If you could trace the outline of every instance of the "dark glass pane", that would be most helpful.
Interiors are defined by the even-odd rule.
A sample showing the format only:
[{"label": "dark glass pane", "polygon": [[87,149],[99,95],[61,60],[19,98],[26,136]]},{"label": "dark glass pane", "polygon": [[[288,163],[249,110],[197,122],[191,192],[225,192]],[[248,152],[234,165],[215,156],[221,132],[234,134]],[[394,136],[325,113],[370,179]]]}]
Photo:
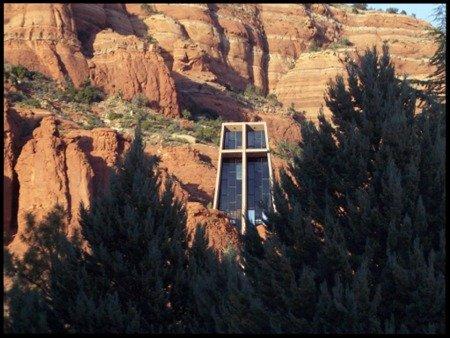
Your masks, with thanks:
[{"label": "dark glass pane", "polygon": [[256,131],[250,128],[247,132],[247,147],[250,148],[265,148],[265,138],[264,131],[262,130],[258,130]]},{"label": "dark glass pane", "polygon": [[247,206],[249,219],[254,219],[255,224],[256,223],[262,222],[262,214],[265,208],[269,205],[270,197],[269,178],[264,176],[268,175],[268,166],[267,157],[260,158],[249,158],[248,161],[247,170],[248,177],[253,176],[253,178],[247,180]]},{"label": "dark glass pane", "polygon": [[224,149],[234,149],[241,148],[242,144],[242,131],[232,131],[226,130],[225,133]]},{"label": "dark glass pane", "polygon": [[237,131],[236,134],[236,148],[238,148],[238,149],[242,147],[242,133],[241,131]]},{"label": "dark glass pane", "polygon": [[241,159],[224,159],[222,163],[222,167],[220,187],[220,192],[219,209],[226,212],[233,221],[234,224],[240,225],[240,213],[242,198],[241,199],[242,188],[241,169],[242,163]]}]

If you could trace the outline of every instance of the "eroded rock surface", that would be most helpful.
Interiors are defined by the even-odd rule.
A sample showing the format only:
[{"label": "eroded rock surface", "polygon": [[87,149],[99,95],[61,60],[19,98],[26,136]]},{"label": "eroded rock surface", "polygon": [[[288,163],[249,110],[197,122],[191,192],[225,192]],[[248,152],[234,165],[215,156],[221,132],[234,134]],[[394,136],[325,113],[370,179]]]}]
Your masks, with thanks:
[{"label": "eroded rock surface", "polygon": [[19,253],[23,251],[23,246],[18,235],[25,230],[27,213],[32,213],[38,222],[58,203],[67,211],[65,221],[67,234],[71,234],[78,225],[80,202],[89,207],[94,192],[100,193],[108,182],[108,171],[122,154],[126,140],[115,131],[107,129],[99,129],[91,131],[71,130],[66,136],[62,136],[58,130],[59,120],[51,115],[42,118],[39,126],[33,131],[32,136],[25,144],[21,150],[13,170],[16,174],[19,187],[18,196],[10,195],[17,199],[17,215],[11,215],[17,219],[17,232],[10,246],[15,252]]},{"label": "eroded rock surface", "polygon": [[[19,64],[62,82],[68,77],[79,87],[87,77],[107,94],[121,93],[128,100],[140,92],[147,97],[152,108],[168,117],[178,118],[183,107],[189,107],[194,114],[210,108],[226,120],[241,121],[267,121],[272,150],[281,141],[300,141],[300,131],[293,117],[276,110],[269,111],[246,104],[233,91],[243,91],[249,83],[260,89],[263,94],[274,93],[286,108],[294,103],[296,111],[306,110],[306,118],[314,119],[323,103],[324,91],[330,78],[343,73],[341,60],[346,53],[353,55],[373,45],[379,47],[387,41],[398,76],[406,74],[411,78],[423,79],[433,71],[427,63],[436,47],[427,33],[429,26],[426,22],[405,15],[366,11],[355,14],[341,8],[321,4],[153,4],[147,9],[139,4],[5,4],[4,9],[4,30],[5,62]],[[8,236],[23,231],[25,215],[30,210],[39,220],[58,202],[68,210],[66,222],[68,234],[77,227],[79,203],[89,204],[92,198],[108,185],[108,173],[129,145],[129,139],[108,128],[97,128],[90,131],[78,129],[77,124],[42,109],[22,108],[18,110],[4,101],[4,231]],[[150,146],[147,153],[160,156],[162,177],[174,180],[176,196],[187,203],[188,231],[190,235],[198,222],[205,225],[210,243],[220,250],[237,243],[237,233],[223,214],[207,208],[213,197],[217,166],[217,146],[194,144],[178,146]],[[287,164],[279,158],[272,157],[275,176]],[[18,252],[23,250],[16,234],[10,246]],[[328,47],[346,38],[347,46]],[[319,50],[311,51],[314,43]],[[61,125],[68,129],[62,134]]]},{"label": "eroded rock surface", "polygon": [[[224,94],[226,87],[241,91],[249,84],[253,84],[265,93],[275,93],[285,106],[294,103],[297,109],[306,111],[309,118],[314,118],[322,105],[324,92],[328,79],[343,71],[338,55],[345,51],[353,53],[375,45],[380,47],[385,40],[390,45],[393,62],[399,75],[408,74],[411,78],[422,79],[432,72],[427,62],[436,47],[427,32],[429,24],[424,21],[405,15],[371,11],[360,11],[356,14],[344,9],[323,4],[150,4],[147,10],[139,4],[6,4],[5,9],[5,57],[8,62],[23,65],[61,80],[67,74],[78,85],[88,76],[109,94],[121,91],[128,99],[141,92],[167,116],[179,116],[179,105],[191,100],[193,105],[207,107],[215,110],[228,119],[248,120],[248,112]],[[322,49],[345,38],[350,44],[324,51],[308,52],[314,43]]]}]

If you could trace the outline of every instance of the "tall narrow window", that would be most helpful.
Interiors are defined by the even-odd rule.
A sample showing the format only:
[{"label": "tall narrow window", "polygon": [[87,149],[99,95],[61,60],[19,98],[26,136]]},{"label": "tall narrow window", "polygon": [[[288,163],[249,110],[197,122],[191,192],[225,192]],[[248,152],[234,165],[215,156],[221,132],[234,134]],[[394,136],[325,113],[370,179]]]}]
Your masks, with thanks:
[{"label": "tall narrow window", "polygon": [[223,160],[220,187],[219,209],[226,212],[234,224],[240,226],[241,222],[242,194],[242,160],[239,158],[229,158]]},{"label": "tall narrow window", "polygon": [[226,213],[232,224],[236,225],[241,233],[245,233],[247,226],[263,224],[267,221],[265,211],[273,209],[270,188],[272,175],[270,167],[271,161],[267,140],[267,125],[263,122],[229,122],[222,125],[221,143],[219,151],[219,159],[218,163],[219,171],[217,175],[213,207]]},{"label": "tall narrow window", "polygon": [[259,157],[255,158],[249,158],[247,164],[247,216],[251,223],[256,224],[263,223],[264,219],[263,212],[268,209],[270,198],[269,175],[269,171],[267,157]]}]

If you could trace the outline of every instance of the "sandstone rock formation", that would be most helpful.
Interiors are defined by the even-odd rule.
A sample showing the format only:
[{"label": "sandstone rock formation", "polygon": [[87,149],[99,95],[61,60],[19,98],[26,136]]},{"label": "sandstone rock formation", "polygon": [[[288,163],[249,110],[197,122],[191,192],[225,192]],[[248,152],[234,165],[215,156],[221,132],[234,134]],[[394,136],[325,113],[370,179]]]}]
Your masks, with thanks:
[{"label": "sandstone rock formation", "polygon": [[14,231],[16,221],[13,220],[16,218],[17,206],[14,196],[17,196],[18,185],[17,176],[14,171],[14,167],[16,162],[18,150],[18,138],[20,130],[20,126],[14,115],[12,114],[7,102],[5,101],[3,118],[4,124],[4,162],[3,166],[4,170],[3,183],[3,219],[4,233],[7,240]]},{"label": "sandstone rock formation", "polygon": [[[227,87],[242,91],[249,82],[267,92],[275,93],[285,105],[295,104],[297,109],[306,111],[309,118],[314,118],[323,102],[323,94],[328,79],[343,71],[337,57],[338,51],[307,52],[312,44],[325,47],[346,37],[351,46],[343,46],[343,51],[353,52],[374,45],[380,47],[384,40],[391,46],[391,53],[399,75],[406,73],[413,78],[422,79],[432,71],[426,62],[436,48],[427,33],[428,23],[409,16],[372,11],[360,11],[356,14],[340,7],[320,4],[150,4],[145,8],[138,4],[48,4],[18,5],[6,4],[5,9],[5,57],[8,62],[22,64],[58,79],[67,74],[78,84],[88,76],[108,93],[122,91],[128,99],[141,91],[167,116],[179,116],[179,101],[186,106],[186,101],[193,100],[195,105],[214,109],[226,118],[244,120],[248,119],[248,114],[224,93]],[[156,45],[146,41],[150,37],[157,40]]]},{"label": "sandstone rock formation", "polygon": [[26,224],[26,214],[30,212],[35,216],[36,221],[40,221],[57,203],[67,210],[67,216],[65,220],[68,234],[71,234],[78,225],[79,207],[81,202],[88,207],[95,191],[97,193],[108,184],[108,170],[117,160],[122,153],[127,140],[114,131],[101,129],[90,131],[71,130],[66,137],[61,135],[58,129],[60,121],[53,116],[46,116],[41,121],[39,127],[33,131],[32,136],[21,149],[13,170],[17,177],[19,188],[15,193],[10,194],[12,201],[8,204],[17,203],[17,214],[11,216],[9,223],[13,223],[12,218],[17,217],[17,233],[10,246],[15,252],[21,253],[23,246],[18,235],[23,231]]},{"label": "sandstone rock formation", "polygon": [[[14,235],[9,247],[16,254],[21,255],[26,248],[19,238],[26,226],[26,214],[31,212],[39,222],[58,203],[67,210],[67,216],[64,221],[69,236],[79,225],[79,207],[81,202],[88,207],[94,196],[100,194],[108,184],[109,172],[128,148],[131,140],[108,128],[97,128],[90,131],[77,129],[70,125],[65,125],[68,129],[61,133],[62,121],[49,113],[41,115],[29,136],[22,138],[24,125],[20,120],[29,118],[30,112],[17,112],[11,109],[5,100],[4,116],[5,120],[4,192],[6,197],[4,201],[4,227],[8,234]],[[211,245],[218,251],[226,249],[229,245],[236,246],[238,241],[238,233],[223,213],[207,209],[206,205],[212,198],[216,172],[217,148],[197,144],[193,146],[181,146],[173,148],[147,148],[148,155],[158,155],[161,160],[159,171],[163,181],[170,178],[174,188],[175,196],[186,204],[188,217],[187,222],[187,233],[191,238],[197,225],[204,226]]]},{"label": "sandstone rock formation", "polygon": [[205,208],[201,203],[195,202],[188,202],[187,207],[187,230],[191,245],[197,225],[204,226],[206,235],[210,246],[219,253],[231,247],[234,248],[240,248],[239,234],[237,228],[231,224],[225,214],[222,212]]},{"label": "sandstone rock formation", "polygon": [[80,85],[89,75],[88,65],[81,51],[81,45],[78,39],[73,14],[71,7],[64,4],[4,4],[4,35],[5,61],[15,64],[20,64],[32,70],[38,71],[60,81],[64,81],[64,76],[68,75],[76,85]]},{"label": "sandstone rock formation", "polygon": [[93,44],[94,56],[89,61],[92,82],[108,93],[113,94],[121,92],[125,99],[132,99],[136,93],[143,93],[150,101],[150,106],[160,111],[166,116],[175,117],[180,115],[175,86],[168,69],[154,44],[150,45],[134,36],[126,36],[107,30],[97,34]]},{"label": "sandstone rock formation", "polygon": [[152,106],[168,116],[176,117],[180,115],[175,87],[165,63],[155,48],[140,37],[136,36],[131,19],[122,5],[116,4],[109,5],[69,4],[7,4],[4,9],[5,19],[5,60],[12,64],[20,64],[32,70],[38,71],[63,83],[67,75],[77,87],[90,78],[93,83],[110,95],[121,91],[126,99],[131,99],[136,93],[143,93],[151,102]]},{"label": "sandstone rock formation", "polygon": [[[275,110],[255,109],[236,94],[251,84],[261,89],[264,94],[273,93],[287,107],[294,103],[296,110],[305,110],[307,118],[314,119],[323,103],[324,91],[329,80],[344,71],[340,59],[347,53],[353,55],[373,45],[380,47],[385,40],[388,44],[398,75],[407,74],[410,78],[423,79],[432,71],[427,61],[436,48],[427,31],[429,24],[405,15],[366,11],[355,14],[340,7],[321,4],[151,4],[146,7],[139,4],[85,4],[5,4],[4,9],[4,31],[5,61],[12,64],[20,64],[63,83],[67,75],[78,87],[87,78],[108,94],[122,93],[127,100],[142,92],[149,100],[151,107],[168,117],[178,118],[182,108],[188,107],[193,112],[202,112],[205,108],[215,111],[225,120],[244,121],[267,121],[271,148],[281,141],[299,141],[301,136],[299,128],[292,117]],[[81,201],[86,204],[108,184],[108,173],[129,145],[129,139],[108,128],[80,130],[74,122],[42,109],[12,106],[4,100],[4,231],[8,236],[24,230],[26,212],[32,211],[39,220],[58,202],[68,210],[66,225],[69,233],[78,226],[78,206]],[[220,250],[237,243],[237,233],[223,214],[206,208],[213,198],[218,148],[210,145],[191,144],[179,146],[150,146],[146,149],[149,154],[160,156],[162,177],[174,181],[176,196],[187,203],[188,220],[187,228],[190,235],[198,222],[205,225],[211,245]],[[275,176],[287,164],[279,158],[272,157]],[[17,234],[10,246],[18,252],[23,251]],[[348,40],[346,45],[329,48],[344,38]],[[314,44],[319,50],[311,51]]]}]

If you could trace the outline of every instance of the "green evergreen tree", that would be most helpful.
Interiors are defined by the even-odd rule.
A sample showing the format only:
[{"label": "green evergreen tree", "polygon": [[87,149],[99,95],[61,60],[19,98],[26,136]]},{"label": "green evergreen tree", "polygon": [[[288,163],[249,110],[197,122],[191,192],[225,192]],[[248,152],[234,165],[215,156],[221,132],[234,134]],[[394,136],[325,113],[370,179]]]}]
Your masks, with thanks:
[{"label": "green evergreen tree", "polygon": [[434,40],[438,47],[430,60],[430,65],[434,66],[435,70],[430,77],[427,85],[429,89],[437,95],[445,98],[446,86],[446,4],[440,4],[435,8],[434,17],[437,27],[431,29],[431,35],[433,36]]},{"label": "green evergreen tree", "polygon": [[[89,209],[83,207],[81,211],[81,235],[67,240],[62,221],[64,210],[58,208],[38,226],[30,219],[24,239],[29,248],[23,259],[16,258],[11,262],[9,272],[14,281],[12,291],[7,294],[10,309],[9,324],[10,331],[79,332],[97,333],[102,332],[120,333],[143,332],[184,332],[187,319],[185,315],[187,306],[184,297],[188,288],[187,265],[187,240],[185,232],[185,209],[174,197],[169,182],[161,192],[161,181],[156,171],[157,158],[145,156],[140,132],[137,130],[132,146],[117,168],[117,173],[111,175],[109,190],[96,198]],[[23,304],[30,304],[33,308],[33,314],[22,308]]]},{"label": "green evergreen tree", "polygon": [[[375,47],[354,59],[345,60],[347,81],[341,76],[330,82],[326,94],[326,104],[331,113],[331,124],[321,112],[317,126],[309,122],[301,122],[302,132],[299,155],[292,159],[287,173],[282,173],[280,183],[274,190],[276,211],[269,216],[270,227],[286,248],[285,252],[298,285],[302,271],[309,268],[314,278],[314,292],[318,298],[310,312],[314,313],[313,332],[353,333],[362,332],[408,332],[412,333],[443,332],[445,314],[442,299],[444,292],[445,230],[445,119],[444,106],[436,101],[432,95],[420,94],[426,99],[421,111],[416,112],[417,91],[412,88],[407,80],[397,80],[386,44],[379,55]],[[300,311],[300,321],[306,317]]]},{"label": "green evergreen tree", "polygon": [[236,249],[231,247],[219,255],[209,248],[202,225],[197,227],[189,259],[190,291],[187,295],[191,305],[190,314],[192,319],[189,332],[212,333],[260,333],[267,332],[270,328],[268,314],[246,275],[247,274],[241,263],[242,258]]}]

